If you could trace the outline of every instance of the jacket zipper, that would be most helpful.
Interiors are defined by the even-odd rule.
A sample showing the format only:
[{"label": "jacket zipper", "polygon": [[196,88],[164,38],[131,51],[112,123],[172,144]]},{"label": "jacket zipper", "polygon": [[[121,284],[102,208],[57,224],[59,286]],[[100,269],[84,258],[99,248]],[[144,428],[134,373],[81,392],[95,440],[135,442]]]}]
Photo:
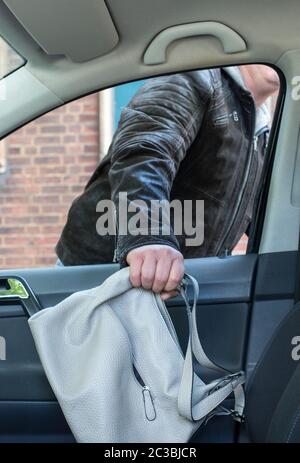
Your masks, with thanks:
[{"label": "jacket zipper", "polygon": [[[261,134],[265,132],[267,126],[263,126],[252,138],[251,149],[251,155],[248,161],[246,171],[244,178],[240,196],[235,207],[234,212],[226,233],[218,249],[218,253],[226,241],[229,235],[234,224],[240,208],[248,180],[251,168],[254,153],[257,153],[258,149],[258,138]],[[225,256],[229,255],[228,254],[228,249],[225,250]]]},{"label": "jacket zipper", "polygon": [[[255,149],[256,146],[257,148],[257,139],[256,141],[254,136],[251,145],[251,154],[249,157],[243,182],[241,191],[238,199],[235,206],[230,223],[229,224],[226,232],[219,246],[216,254],[218,254],[222,248],[228,237],[234,224],[240,208],[241,203],[243,198],[249,175],[252,162],[253,156]],[[226,248],[225,253],[226,257],[228,255],[228,251]]]},{"label": "jacket zipper", "polygon": [[[254,153],[257,148],[257,134],[254,135],[255,115],[255,111],[252,112],[251,131],[251,143],[249,151],[249,156],[242,185],[241,191],[240,193],[233,212],[231,220],[227,228],[227,230],[220,244],[216,253],[218,255],[229,235],[234,224],[240,208],[246,187],[250,172],[250,170]],[[225,256],[229,255],[228,254],[228,250],[226,248],[225,252]],[[254,107],[254,101],[253,104]]]},{"label": "jacket zipper", "polygon": [[113,259],[113,263],[117,263],[118,261],[117,249],[118,239],[118,230],[117,215],[117,211],[115,207],[114,213],[115,231],[114,229],[115,234],[114,238],[115,242],[115,245]]},{"label": "jacket zipper", "polygon": [[113,258],[113,263],[117,263],[118,262],[117,255],[117,250],[115,246],[115,248]]}]

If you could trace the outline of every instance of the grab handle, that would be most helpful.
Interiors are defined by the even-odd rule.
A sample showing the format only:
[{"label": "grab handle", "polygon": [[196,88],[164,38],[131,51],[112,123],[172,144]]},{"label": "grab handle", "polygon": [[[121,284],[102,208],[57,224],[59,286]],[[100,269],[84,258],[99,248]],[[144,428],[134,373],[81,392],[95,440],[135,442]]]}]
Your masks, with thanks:
[{"label": "grab handle", "polygon": [[247,48],[245,41],[239,34],[229,27],[221,23],[213,21],[204,21],[173,26],[166,29],[159,33],[151,42],[145,52],[143,60],[145,65],[163,64],[166,60],[167,47],[173,42],[177,40],[193,36],[205,36],[207,35],[215,37],[220,41],[226,54],[245,51]]}]

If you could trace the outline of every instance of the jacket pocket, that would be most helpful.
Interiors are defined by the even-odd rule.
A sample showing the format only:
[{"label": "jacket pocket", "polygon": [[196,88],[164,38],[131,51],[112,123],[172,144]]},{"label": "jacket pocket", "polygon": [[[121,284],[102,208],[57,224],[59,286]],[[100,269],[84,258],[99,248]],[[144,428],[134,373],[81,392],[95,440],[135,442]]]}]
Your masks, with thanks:
[{"label": "jacket pocket", "polygon": [[213,121],[213,125],[216,127],[223,126],[225,126],[229,124],[229,117],[227,113],[220,115],[216,117]]}]

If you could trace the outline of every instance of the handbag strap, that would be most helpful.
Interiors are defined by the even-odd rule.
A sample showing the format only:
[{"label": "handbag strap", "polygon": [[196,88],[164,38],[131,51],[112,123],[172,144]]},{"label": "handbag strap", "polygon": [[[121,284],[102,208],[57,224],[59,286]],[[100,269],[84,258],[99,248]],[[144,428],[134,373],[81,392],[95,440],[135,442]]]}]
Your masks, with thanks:
[{"label": "handbag strap", "polygon": [[[185,302],[189,326],[189,339],[183,368],[183,372],[178,397],[178,405],[179,413],[191,421],[198,421],[205,418],[212,412],[233,392],[235,396],[235,407],[230,412],[236,420],[243,421],[243,413],[245,402],[244,393],[242,385],[245,381],[244,372],[231,373],[212,362],[206,354],[200,340],[197,327],[196,314],[196,308],[199,292],[198,282],[192,276],[185,274],[180,289],[181,294]],[[194,378],[195,374],[193,360],[193,354],[199,364],[203,367],[219,372],[226,373],[223,377],[213,381],[207,385],[203,385],[202,393],[204,398],[197,403],[193,405],[193,394]],[[193,304],[191,308],[189,303],[186,291],[187,283],[191,283],[193,288]]]}]

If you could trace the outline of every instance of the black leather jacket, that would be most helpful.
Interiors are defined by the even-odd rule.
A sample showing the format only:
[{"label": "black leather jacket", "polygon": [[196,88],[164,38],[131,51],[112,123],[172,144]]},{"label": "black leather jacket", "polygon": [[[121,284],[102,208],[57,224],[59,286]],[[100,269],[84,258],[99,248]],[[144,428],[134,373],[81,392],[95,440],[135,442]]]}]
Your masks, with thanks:
[{"label": "black leather jacket", "polygon": [[[122,113],[108,153],[93,174],[82,195],[73,202],[68,215],[68,219],[56,248],[58,256],[65,265],[91,264],[112,262],[115,256],[122,263],[131,249],[148,244],[166,244],[180,250],[186,258],[221,255],[230,252],[247,229],[251,220],[254,200],[261,175],[268,128],[264,126],[259,133],[255,134],[256,111],[252,95],[221,69],[186,72],[151,79],[139,89]],[[148,205],[151,199],[204,200],[205,207],[204,224],[204,242],[200,247],[186,246],[184,235],[139,235],[99,236],[96,230],[96,222],[99,216],[95,206],[100,200],[111,198],[118,208],[118,192],[127,192],[129,201],[142,198]]]}]

